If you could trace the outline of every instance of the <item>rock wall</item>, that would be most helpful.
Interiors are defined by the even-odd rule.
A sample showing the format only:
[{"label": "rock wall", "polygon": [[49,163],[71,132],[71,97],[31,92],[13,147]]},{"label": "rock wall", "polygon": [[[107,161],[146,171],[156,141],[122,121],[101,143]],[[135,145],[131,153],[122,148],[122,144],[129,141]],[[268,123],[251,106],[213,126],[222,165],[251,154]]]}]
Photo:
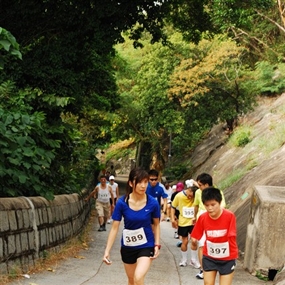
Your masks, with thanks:
[{"label": "rock wall", "polygon": [[284,255],[285,251],[284,236],[285,227],[284,222],[285,200],[285,187],[261,186],[254,186],[254,192],[252,198],[249,224],[247,227],[247,235],[244,262],[244,267],[250,272],[263,269],[266,270],[272,269],[279,270],[284,267]]},{"label": "rock wall", "polygon": [[47,250],[51,250],[57,251],[65,242],[79,234],[85,226],[88,221],[90,213],[90,204],[85,202],[78,194],[73,194],[69,195],[57,195],[53,201],[49,201],[41,197],[36,197],[0,198],[0,274],[5,274],[9,273],[16,268],[21,268],[23,272],[28,271],[29,267],[34,265],[37,259],[45,256]]}]

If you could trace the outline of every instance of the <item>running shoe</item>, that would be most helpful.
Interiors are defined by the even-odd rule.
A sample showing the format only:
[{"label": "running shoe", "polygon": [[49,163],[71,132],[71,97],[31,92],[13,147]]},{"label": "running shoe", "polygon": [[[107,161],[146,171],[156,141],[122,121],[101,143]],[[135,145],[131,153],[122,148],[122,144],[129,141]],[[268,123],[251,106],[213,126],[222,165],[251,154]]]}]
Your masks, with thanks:
[{"label": "running shoe", "polygon": [[204,271],[200,270],[200,273],[196,274],[196,278],[199,279],[203,279],[203,272]]},{"label": "running shoe", "polygon": [[193,266],[194,268],[199,269],[201,267],[199,262],[196,260],[191,259],[189,263],[189,265]]},{"label": "running shoe", "polygon": [[187,265],[187,261],[181,261],[179,264],[180,267],[186,267]]},{"label": "running shoe", "polygon": [[174,234],[174,238],[177,239],[179,238],[178,233],[176,231]]},{"label": "running shoe", "polygon": [[176,245],[177,247],[181,247],[182,243],[182,241],[178,241]]}]

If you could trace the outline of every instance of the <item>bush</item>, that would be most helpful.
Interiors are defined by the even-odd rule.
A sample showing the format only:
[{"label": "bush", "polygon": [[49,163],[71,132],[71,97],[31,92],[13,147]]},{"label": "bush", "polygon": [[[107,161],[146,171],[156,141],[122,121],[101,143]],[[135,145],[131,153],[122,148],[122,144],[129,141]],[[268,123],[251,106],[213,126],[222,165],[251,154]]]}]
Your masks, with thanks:
[{"label": "bush", "polygon": [[284,74],[285,70],[285,65],[284,63],[280,63],[276,65],[273,65],[268,62],[264,61],[256,63],[255,78],[254,83],[256,91],[258,94],[269,95],[274,95],[283,93],[285,90],[285,78]]},{"label": "bush", "polygon": [[238,147],[242,147],[249,143],[251,141],[250,134],[251,136],[251,131],[249,127],[244,126],[242,127],[237,128],[234,132],[230,137],[230,138],[229,142],[234,146]]}]

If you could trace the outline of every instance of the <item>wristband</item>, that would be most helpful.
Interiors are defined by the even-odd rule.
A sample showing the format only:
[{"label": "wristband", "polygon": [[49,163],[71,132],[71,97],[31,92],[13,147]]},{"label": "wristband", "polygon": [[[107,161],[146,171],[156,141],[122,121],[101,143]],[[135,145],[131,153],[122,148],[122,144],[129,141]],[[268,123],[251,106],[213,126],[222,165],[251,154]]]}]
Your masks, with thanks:
[{"label": "wristband", "polygon": [[155,244],[155,247],[158,247],[158,249],[161,249],[161,245],[159,244]]}]

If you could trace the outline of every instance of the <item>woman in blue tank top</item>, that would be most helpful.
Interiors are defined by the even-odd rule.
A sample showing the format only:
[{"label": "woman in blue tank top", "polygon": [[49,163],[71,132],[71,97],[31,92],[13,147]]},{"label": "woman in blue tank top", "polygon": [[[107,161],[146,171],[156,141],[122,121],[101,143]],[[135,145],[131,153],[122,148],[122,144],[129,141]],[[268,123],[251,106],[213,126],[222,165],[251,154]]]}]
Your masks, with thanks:
[{"label": "woman in blue tank top", "polygon": [[[159,245],[160,237],[160,208],[155,198],[152,197],[146,194],[146,190],[148,183],[148,173],[144,170],[135,167],[130,173],[127,185],[126,195],[119,198],[116,205],[112,216],[113,222],[108,238],[103,261],[107,264],[111,264],[110,259],[110,251],[112,247],[119,229],[120,222],[124,217],[124,227],[121,239],[121,256],[123,261],[129,284],[144,284],[144,279],[150,267],[152,260],[156,258],[159,254],[160,244]],[[153,226],[151,223],[153,220]]]}]

